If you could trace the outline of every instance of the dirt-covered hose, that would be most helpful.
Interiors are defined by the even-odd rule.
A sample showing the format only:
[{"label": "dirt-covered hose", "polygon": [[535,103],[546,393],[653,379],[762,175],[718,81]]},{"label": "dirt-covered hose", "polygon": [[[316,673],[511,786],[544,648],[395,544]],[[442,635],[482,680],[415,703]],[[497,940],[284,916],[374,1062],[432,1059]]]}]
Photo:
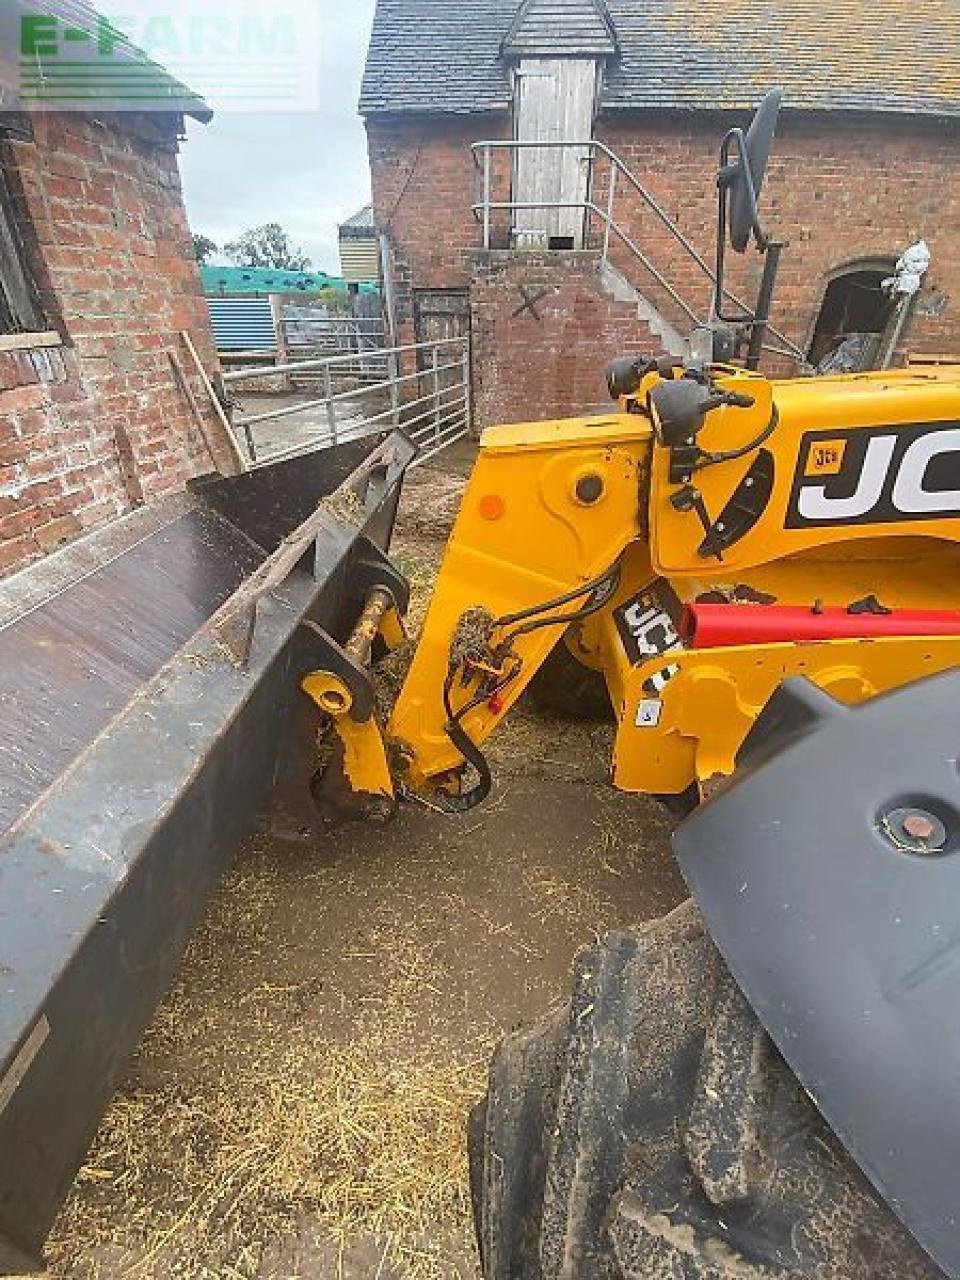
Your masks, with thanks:
[{"label": "dirt-covered hose", "polygon": [[449,813],[464,813],[474,808],[487,798],[492,788],[492,775],[488,764],[483,754],[455,718],[445,725],[444,730],[451,742],[460,753],[468,764],[472,765],[479,775],[477,784],[466,792],[459,795],[449,795],[439,792],[435,797],[440,808]]}]

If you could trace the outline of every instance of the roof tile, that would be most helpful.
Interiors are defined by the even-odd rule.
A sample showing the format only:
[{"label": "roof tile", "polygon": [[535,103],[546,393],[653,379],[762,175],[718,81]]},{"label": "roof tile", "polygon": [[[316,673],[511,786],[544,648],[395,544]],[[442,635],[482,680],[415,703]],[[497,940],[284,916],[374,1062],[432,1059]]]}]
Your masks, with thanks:
[{"label": "roof tile", "polygon": [[[621,54],[608,66],[601,102],[605,111],[657,109],[740,110],[753,106],[769,87],[782,87],[787,108],[960,117],[960,2],[954,0],[794,0],[606,0]],[[505,110],[511,105],[508,72],[500,48],[519,15],[518,0],[378,0],[360,105],[362,113],[401,112],[460,114]],[[559,13],[565,0],[539,1]],[[582,15],[585,0],[575,0]]]},{"label": "roof tile", "polygon": [[502,45],[502,53],[508,57],[593,55],[603,57],[615,55],[618,49],[612,25],[603,0],[523,0]]}]

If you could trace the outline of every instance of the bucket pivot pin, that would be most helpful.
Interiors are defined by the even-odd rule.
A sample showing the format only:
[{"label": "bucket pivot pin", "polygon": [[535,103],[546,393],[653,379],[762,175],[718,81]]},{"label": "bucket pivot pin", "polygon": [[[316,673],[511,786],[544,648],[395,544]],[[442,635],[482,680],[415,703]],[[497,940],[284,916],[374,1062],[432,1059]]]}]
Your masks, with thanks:
[{"label": "bucket pivot pin", "polygon": [[401,614],[392,590],[379,584],[368,590],[357,624],[342,647],[316,624],[309,621],[305,624],[324,647],[324,666],[303,678],[302,689],[329,718],[336,738],[333,757],[314,784],[313,794],[321,808],[338,816],[387,821],[395,810],[395,793],[382,732],[375,713],[375,696],[369,669],[378,639],[388,652],[404,642],[406,635]]}]

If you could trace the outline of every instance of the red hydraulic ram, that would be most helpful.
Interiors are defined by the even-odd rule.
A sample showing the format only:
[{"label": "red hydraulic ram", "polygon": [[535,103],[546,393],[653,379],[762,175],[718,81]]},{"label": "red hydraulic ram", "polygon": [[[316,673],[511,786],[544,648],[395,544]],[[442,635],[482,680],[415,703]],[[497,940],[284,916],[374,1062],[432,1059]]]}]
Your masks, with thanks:
[{"label": "red hydraulic ram", "polygon": [[681,635],[689,648],[702,649],[806,641],[904,636],[960,635],[960,611],[896,610],[889,613],[851,612],[841,606],[829,606],[817,609],[807,606],[695,603],[686,606],[681,622]]}]

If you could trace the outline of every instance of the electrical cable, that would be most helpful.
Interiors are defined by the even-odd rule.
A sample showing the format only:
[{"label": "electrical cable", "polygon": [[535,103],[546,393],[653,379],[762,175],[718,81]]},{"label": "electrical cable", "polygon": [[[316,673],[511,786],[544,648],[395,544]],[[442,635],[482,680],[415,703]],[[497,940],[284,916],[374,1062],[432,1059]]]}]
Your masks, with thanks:
[{"label": "electrical cable", "polygon": [[422,158],[425,142],[421,136],[418,144],[416,153],[407,173],[401,189],[388,215],[382,225],[384,231],[390,233],[393,229],[393,221],[399,210],[406,196],[414,177],[418,170]]},{"label": "electrical cable", "polygon": [[779,426],[780,418],[776,404],[772,408],[770,420],[762,432],[749,443],[737,449],[718,452],[711,452],[701,451],[698,459],[692,469],[699,470],[711,465],[736,460],[743,457],[761,447],[770,437]]},{"label": "electrical cable", "polygon": [[[540,617],[535,616],[528,621],[518,626],[506,636],[498,648],[508,647],[520,636],[532,633],[549,626],[560,625],[567,626],[590,617],[603,609],[616,591],[620,581],[622,560],[622,555],[603,578],[593,584],[589,584],[577,594],[588,592],[588,599],[580,609],[569,614]],[[541,608],[553,608],[564,600],[546,602]]]},{"label": "electrical cable", "polygon": [[515,613],[502,615],[494,620],[494,626],[499,627],[509,626],[541,614],[546,611],[572,602],[604,585],[613,572],[618,571],[623,557],[622,552],[613,565],[596,578],[581,585],[562,595]]},{"label": "electrical cable", "polygon": [[492,786],[492,776],[486,757],[461,726],[462,718],[476,707],[496,696],[515,676],[521,667],[517,667],[500,680],[495,687],[477,695],[455,713],[452,707],[451,695],[456,669],[447,674],[443,688],[443,699],[447,722],[444,726],[444,732],[466,762],[472,766],[479,775],[477,784],[467,792],[457,795],[450,795],[439,791],[435,798],[445,813],[464,813],[475,807],[488,797]]}]

